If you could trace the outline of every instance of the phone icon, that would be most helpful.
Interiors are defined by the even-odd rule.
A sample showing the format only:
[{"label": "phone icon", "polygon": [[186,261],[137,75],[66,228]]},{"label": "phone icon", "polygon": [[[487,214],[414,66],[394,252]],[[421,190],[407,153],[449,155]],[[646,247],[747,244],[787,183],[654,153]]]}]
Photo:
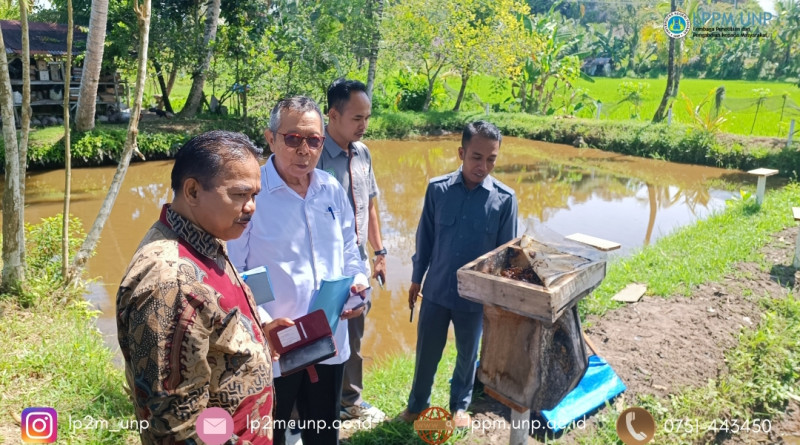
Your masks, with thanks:
[{"label": "phone icon", "polygon": [[635,411],[631,411],[626,414],[626,426],[629,433],[632,437],[639,441],[643,441],[647,438],[646,434],[636,431],[633,426],[632,423],[635,418]]},{"label": "phone icon", "polygon": [[632,407],[623,411],[617,420],[616,427],[617,433],[621,441],[627,445],[643,445],[651,441],[655,434],[656,427],[654,419],[647,410],[639,407]]}]

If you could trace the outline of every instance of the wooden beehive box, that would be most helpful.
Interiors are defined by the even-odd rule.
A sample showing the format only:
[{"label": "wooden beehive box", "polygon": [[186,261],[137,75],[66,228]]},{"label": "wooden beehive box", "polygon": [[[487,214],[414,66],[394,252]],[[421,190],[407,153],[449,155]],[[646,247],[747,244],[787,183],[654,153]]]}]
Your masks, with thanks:
[{"label": "wooden beehive box", "polygon": [[542,284],[536,284],[502,276],[508,268],[510,259],[520,252],[521,236],[491,251],[460,268],[457,272],[459,293],[463,298],[486,305],[496,306],[523,316],[540,320],[551,326],[570,307],[597,287],[606,275],[606,263],[602,261],[590,263],[588,259],[573,255],[577,269],[566,273],[546,287]]},{"label": "wooden beehive box", "polygon": [[[494,305],[518,314],[552,324],[563,314],[565,310],[599,286],[606,274],[606,263],[602,261],[591,264],[576,271],[565,274],[548,287],[502,276],[503,270],[508,267],[509,256],[519,249],[521,238],[516,238],[467,264],[458,270],[458,294],[467,299],[485,305]],[[575,257],[578,261],[586,259]]]},{"label": "wooden beehive box", "polygon": [[569,248],[568,244],[551,246],[528,237],[521,237],[507,243],[469,263],[458,270],[458,287],[461,297],[484,304],[484,332],[478,377],[484,384],[488,394],[518,411],[552,409],[580,380],[588,364],[576,303],[599,285],[605,276],[606,264],[603,259],[584,250]]},{"label": "wooden beehive box", "polygon": [[552,325],[491,306],[484,306],[483,324],[484,328],[480,364],[477,374],[480,381],[484,383],[486,393],[519,412],[529,409],[536,411],[551,409],[576,386],[587,369],[588,360],[576,306],[573,305]]}]

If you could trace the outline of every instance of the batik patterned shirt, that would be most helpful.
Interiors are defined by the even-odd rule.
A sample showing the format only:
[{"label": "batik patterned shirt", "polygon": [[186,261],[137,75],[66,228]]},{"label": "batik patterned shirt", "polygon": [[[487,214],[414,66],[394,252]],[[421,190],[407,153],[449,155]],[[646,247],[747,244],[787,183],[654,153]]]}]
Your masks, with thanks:
[{"label": "batik patterned shirt", "polygon": [[125,364],[126,380],[131,389],[137,420],[150,422],[141,437],[144,444],[198,444],[196,425],[199,414],[207,407],[219,407],[231,414],[234,421],[234,435],[228,443],[251,444],[273,444],[270,426],[249,430],[248,421],[268,419],[271,414],[273,402],[271,358],[252,294],[230,262],[224,243],[164,205],[160,219],[150,229],[137,249],[121,283],[117,296],[117,315],[118,337]]}]

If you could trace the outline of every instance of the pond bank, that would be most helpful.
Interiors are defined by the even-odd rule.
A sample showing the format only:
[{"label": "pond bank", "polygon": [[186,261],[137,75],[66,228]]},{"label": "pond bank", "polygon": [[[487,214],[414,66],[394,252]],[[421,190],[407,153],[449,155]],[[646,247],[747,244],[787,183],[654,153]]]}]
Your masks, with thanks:
[{"label": "pond bank", "polygon": [[[606,151],[677,162],[746,170],[762,167],[781,169],[781,175],[796,178],[800,172],[800,136],[795,138],[792,147],[785,148],[785,138],[751,137],[724,133],[710,134],[700,132],[684,124],[655,124],[639,121],[619,121],[553,117],[501,112],[491,114],[460,112],[377,112],[373,116],[366,137],[370,139],[400,139],[418,136],[459,133],[466,122],[478,119],[487,119],[496,124],[505,135],[556,143],[597,148]],[[256,116],[245,119],[215,116],[188,120],[174,119],[144,119],[140,127],[139,142],[140,150],[148,160],[171,158],[182,144],[192,136],[211,129],[222,129],[244,132],[260,145],[265,146],[262,133],[267,121],[266,116]],[[121,125],[103,125],[92,131],[73,135],[73,166],[113,165],[121,152],[127,130]],[[63,146],[60,134],[61,129],[53,127],[32,131],[29,155],[29,168],[33,170],[59,168],[63,166]],[[5,155],[0,142],[0,159]],[[135,156],[131,162],[140,162]]]}]

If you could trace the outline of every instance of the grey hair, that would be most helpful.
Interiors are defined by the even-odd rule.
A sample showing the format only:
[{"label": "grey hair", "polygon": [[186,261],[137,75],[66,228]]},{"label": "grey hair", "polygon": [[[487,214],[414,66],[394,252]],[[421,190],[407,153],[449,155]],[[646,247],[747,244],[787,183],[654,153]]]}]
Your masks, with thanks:
[{"label": "grey hair", "polygon": [[320,117],[321,127],[324,127],[324,120],[319,105],[312,99],[305,96],[294,96],[292,97],[280,100],[274,107],[270,113],[269,130],[276,133],[280,127],[281,119],[281,115],[286,111],[292,111],[302,113],[313,111],[317,113]]}]

